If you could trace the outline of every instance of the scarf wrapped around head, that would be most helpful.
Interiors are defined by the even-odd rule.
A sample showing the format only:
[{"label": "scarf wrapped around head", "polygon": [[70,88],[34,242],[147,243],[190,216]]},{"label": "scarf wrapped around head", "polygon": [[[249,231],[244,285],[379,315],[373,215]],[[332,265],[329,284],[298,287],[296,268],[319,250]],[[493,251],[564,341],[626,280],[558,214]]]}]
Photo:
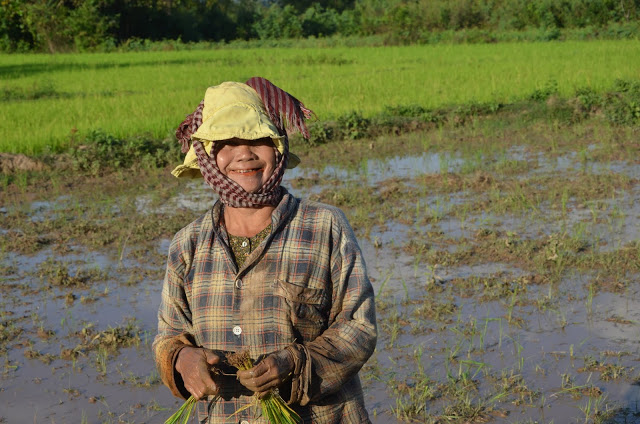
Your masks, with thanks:
[{"label": "scarf wrapped around head", "polygon": [[[276,206],[282,195],[280,185],[286,168],[292,160],[297,161],[297,157],[289,152],[288,131],[298,131],[306,138],[310,137],[304,120],[311,117],[312,112],[293,96],[261,77],[253,77],[244,84],[236,83],[225,83],[208,89],[205,98],[191,114],[181,123],[176,131],[176,135],[182,146],[182,152],[192,157],[191,163],[186,157],[184,165],[175,169],[173,174],[179,176],[185,170],[199,169],[208,185],[217,193],[224,204],[233,207],[254,207],[266,205]],[[255,140],[266,136],[271,138],[276,146],[276,166],[272,174],[263,186],[255,193],[248,193],[240,185],[223,174],[216,163],[213,144],[218,141],[234,138]]]}]

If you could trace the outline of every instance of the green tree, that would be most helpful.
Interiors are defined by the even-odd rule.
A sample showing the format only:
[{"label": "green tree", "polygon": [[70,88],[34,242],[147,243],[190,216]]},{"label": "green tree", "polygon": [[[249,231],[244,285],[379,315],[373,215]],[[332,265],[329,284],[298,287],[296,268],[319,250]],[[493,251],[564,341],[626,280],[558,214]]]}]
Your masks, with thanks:
[{"label": "green tree", "polygon": [[337,12],[333,9],[329,8],[330,9],[325,8],[318,3],[314,3],[308,8],[304,12],[300,17],[303,32],[303,36],[307,37],[311,36],[320,37],[333,34],[337,31],[339,23],[339,17]]},{"label": "green tree", "polygon": [[32,0],[22,3],[21,8],[21,13],[23,17],[25,26],[33,38],[35,47],[46,50],[52,53],[74,49],[86,50],[97,46],[109,39],[109,33],[116,23],[112,17],[103,15],[100,8],[105,3],[101,0],[75,0],[71,1],[57,0]]},{"label": "green tree", "polygon": [[344,10],[350,9],[354,8],[355,0],[330,0],[322,1],[320,5],[317,0],[277,0],[273,2],[283,8],[287,6],[292,6],[298,14],[304,13],[303,12],[313,6],[314,3],[317,3],[324,8],[328,9],[332,9],[340,12]]},{"label": "green tree", "polygon": [[301,22],[293,6],[287,5],[282,8],[276,4],[272,4],[254,25],[254,29],[260,39],[300,38],[303,32]]},{"label": "green tree", "polygon": [[24,21],[37,46],[46,48],[49,52],[54,53],[69,47],[70,42],[65,25],[69,10],[65,5],[64,1],[56,0],[36,0],[28,2],[23,5],[23,11]]},{"label": "green tree", "polygon": [[34,40],[25,23],[24,16],[23,0],[0,0],[0,51],[10,52],[17,51],[26,51],[32,48],[34,44]]},{"label": "green tree", "polygon": [[117,16],[104,15],[101,10],[104,5],[104,0],[86,0],[84,1],[75,1],[75,7],[70,9],[66,21],[67,32],[72,39],[76,49],[82,51],[88,50],[106,44],[116,44],[111,32],[117,27]]}]

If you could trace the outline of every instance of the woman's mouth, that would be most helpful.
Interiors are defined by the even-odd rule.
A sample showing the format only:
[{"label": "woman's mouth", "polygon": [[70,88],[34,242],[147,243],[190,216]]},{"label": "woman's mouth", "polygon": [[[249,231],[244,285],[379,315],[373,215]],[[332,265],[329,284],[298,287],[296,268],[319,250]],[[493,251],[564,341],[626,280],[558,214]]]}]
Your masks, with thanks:
[{"label": "woman's mouth", "polygon": [[257,174],[257,173],[262,171],[262,168],[255,168],[253,169],[242,169],[232,170],[231,172],[238,175],[245,176],[252,176]]}]

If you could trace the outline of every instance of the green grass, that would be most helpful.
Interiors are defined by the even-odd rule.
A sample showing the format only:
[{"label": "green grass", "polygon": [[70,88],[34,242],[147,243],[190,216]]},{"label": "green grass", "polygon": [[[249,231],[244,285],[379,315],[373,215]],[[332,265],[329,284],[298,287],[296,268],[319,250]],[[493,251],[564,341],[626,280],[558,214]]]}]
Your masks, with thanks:
[{"label": "green grass", "polygon": [[263,76],[300,98],[324,120],[331,120],[354,110],[370,117],[389,106],[418,104],[428,108],[476,102],[507,103],[525,98],[555,82],[560,95],[573,95],[577,88],[589,87],[598,92],[609,90],[616,79],[635,79],[640,65],[640,45],[634,41],[607,41],[573,42],[521,43],[315,49],[290,48],[98,54],[28,55],[1,55],[0,72],[0,152],[19,152],[31,154],[68,147],[72,139],[79,140],[91,130],[101,129],[110,134],[122,137],[146,133],[161,138],[170,135],[186,114],[190,113],[201,99],[207,86],[230,80],[243,81],[253,76]]}]

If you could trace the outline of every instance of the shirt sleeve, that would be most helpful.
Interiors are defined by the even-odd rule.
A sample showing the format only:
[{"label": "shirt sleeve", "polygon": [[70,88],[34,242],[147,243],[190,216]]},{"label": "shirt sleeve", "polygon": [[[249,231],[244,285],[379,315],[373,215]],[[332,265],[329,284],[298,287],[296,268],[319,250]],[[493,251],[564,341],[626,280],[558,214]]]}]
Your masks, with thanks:
[{"label": "shirt sleeve", "polygon": [[188,240],[184,230],[177,233],[172,242],[169,251],[158,316],[158,332],[154,340],[152,347],[157,368],[163,382],[172,392],[176,397],[188,398],[190,394],[184,388],[181,377],[175,369],[175,361],[180,350],[186,346],[195,346],[192,331],[191,311],[189,307],[187,294],[185,289],[184,280],[185,271],[190,263],[189,256]]},{"label": "shirt sleeve", "polygon": [[332,241],[333,247],[331,255],[332,303],[329,319],[330,325],[321,335],[314,340],[297,347],[296,361],[303,363],[292,384],[291,400],[302,405],[317,401],[340,390],[343,385],[356,375],[374,351],[377,339],[374,292],[367,275],[365,263],[353,232],[342,212],[338,211],[332,226]]}]

